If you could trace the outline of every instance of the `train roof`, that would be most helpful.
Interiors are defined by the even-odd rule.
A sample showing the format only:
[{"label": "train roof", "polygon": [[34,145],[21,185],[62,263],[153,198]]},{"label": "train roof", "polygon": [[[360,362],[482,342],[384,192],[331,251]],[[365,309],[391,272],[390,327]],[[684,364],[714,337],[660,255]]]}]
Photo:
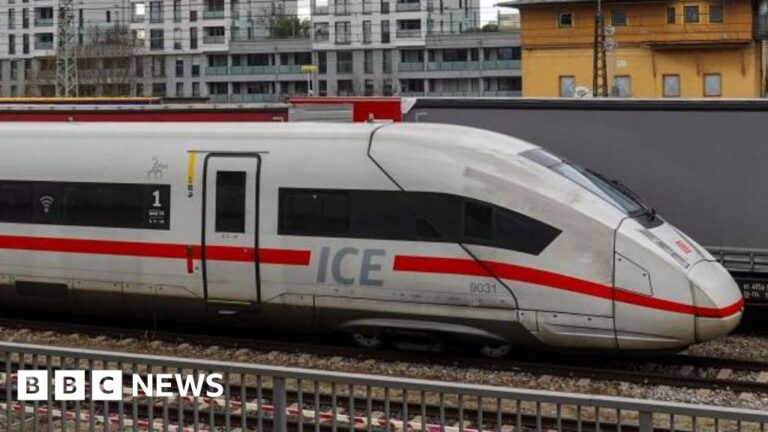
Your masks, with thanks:
[{"label": "train roof", "polygon": [[[393,139],[412,148],[441,146],[483,149],[503,149],[504,153],[517,153],[536,147],[530,143],[505,135],[485,130],[458,125],[426,123],[321,123],[307,122],[285,123],[280,122],[258,123],[71,123],[54,122],[50,123],[35,123],[9,122],[0,124],[0,135],[5,137],[24,135],[46,137],[46,144],[66,143],[56,139],[73,134],[82,135],[96,135],[130,137],[158,136],[200,138],[224,138],[229,139],[250,136],[256,138],[306,138],[308,142],[321,139],[340,139],[359,140],[367,145],[373,132],[378,129],[382,130],[376,135],[382,137],[382,144],[386,146],[386,141]],[[215,147],[209,145],[200,147]]]}]

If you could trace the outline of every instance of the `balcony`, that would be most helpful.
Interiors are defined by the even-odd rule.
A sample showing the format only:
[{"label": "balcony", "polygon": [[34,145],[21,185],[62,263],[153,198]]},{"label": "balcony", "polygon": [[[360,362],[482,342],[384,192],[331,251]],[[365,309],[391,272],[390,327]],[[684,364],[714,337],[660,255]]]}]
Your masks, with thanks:
[{"label": "balcony", "polygon": [[417,11],[421,10],[421,3],[419,2],[400,2],[396,3],[396,11],[399,12]]},{"label": "balcony", "polygon": [[218,103],[228,103],[229,101],[229,95],[225,94],[211,94],[208,96],[209,102]]},{"label": "balcony", "polygon": [[205,68],[205,72],[206,76],[221,76],[228,75],[228,67],[226,66],[209,66]]},{"label": "balcony", "polygon": [[313,11],[313,15],[328,15],[329,13],[329,7],[327,6],[315,6],[314,10]]},{"label": "balcony", "polygon": [[233,94],[231,97],[231,102],[236,103],[253,103],[276,102],[282,99],[279,94],[262,93],[253,93],[251,94]]},{"label": "balcony", "polygon": [[498,90],[496,91],[484,91],[483,94],[484,97],[521,97],[523,92],[519,90],[515,91],[511,90]]},{"label": "balcony", "polygon": [[430,71],[465,71],[469,70],[471,71],[479,69],[479,62],[472,62],[452,61],[450,62],[432,62],[428,63],[427,68]]},{"label": "balcony", "polygon": [[363,15],[364,14],[369,14],[373,13],[373,3],[367,1],[363,1],[362,8]]},{"label": "balcony", "polygon": [[396,35],[398,39],[418,39],[422,37],[421,29],[397,29]]},{"label": "balcony", "polygon": [[221,35],[220,36],[216,35],[218,36],[204,36],[203,39],[203,44],[208,45],[218,45],[225,44],[226,40],[225,36]]},{"label": "balcony", "polygon": [[521,60],[497,60],[495,61],[483,61],[483,69],[488,70],[519,70],[521,67]]},{"label": "balcony", "polygon": [[424,66],[425,66],[423,62],[417,62],[409,63],[399,63],[398,68],[399,72],[420,72],[425,70]]},{"label": "balcony", "polygon": [[280,65],[279,68],[279,73],[284,74],[301,74],[306,72],[302,72],[302,65]]},{"label": "balcony", "polygon": [[150,15],[150,23],[155,24],[163,23],[164,21],[164,14],[160,12],[157,12]]},{"label": "balcony", "polygon": [[54,23],[54,22],[53,18],[35,18],[34,23],[35,27],[52,27]]},{"label": "balcony", "polygon": [[276,67],[272,65],[264,65],[262,66],[232,66],[229,72],[233,75],[255,75],[272,74],[276,73]]},{"label": "balcony", "polygon": [[52,41],[35,41],[34,45],[34,49],[37,50],[51,50],[55,47]]},{"label": "balcony", "polygon": [[225,12],[222,8],[222,10],[204,10],[203,13],[203,19],[209,20],[216,19],[223,19],[225,16]]}]

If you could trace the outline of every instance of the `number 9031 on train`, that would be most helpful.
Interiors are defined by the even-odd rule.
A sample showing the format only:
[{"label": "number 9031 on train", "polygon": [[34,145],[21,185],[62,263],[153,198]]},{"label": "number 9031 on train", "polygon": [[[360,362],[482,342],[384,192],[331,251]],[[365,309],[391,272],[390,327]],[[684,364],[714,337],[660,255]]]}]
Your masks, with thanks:
[{"label": "number 9031 on train", "polygon": [[486,355],[502,355],[514,347],[618,351],[671,351],[727,334],[739,323],[744,303],[733,278],[702,247],[665,221],[627,188],[522,140],[478,129],[437,124],[157,124],[5,124],[0,125],[0,301],[16,308],[139,317],[152,316],[200,325],[206,319],[220,324],[252,327],[254,336],[273,329],[352,335],[363,347],[418,336],[450,343],[478,345]]}]

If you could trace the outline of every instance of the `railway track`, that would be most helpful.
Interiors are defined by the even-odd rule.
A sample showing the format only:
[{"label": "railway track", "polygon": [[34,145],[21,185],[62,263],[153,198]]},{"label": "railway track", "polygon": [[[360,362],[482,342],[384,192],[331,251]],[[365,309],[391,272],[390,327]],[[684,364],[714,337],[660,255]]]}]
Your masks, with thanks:
[{"label": "railway track", "polygon": [[519,372],[587,380],[614,381],[648,385],[660,385],[698,389],[725,389],[735,392],[746,392],[768,394],[768,362],[685,355],[666,355],[651,357],[627,357],[560,355],[555,357],[546,354],[529,352],[503,359],[487,359],[476,356],[456,354],[436,355],[432,353],[393,350],[365,351],[342,343],[322,344],[306,340],[295,342],[271,339],[265,340],[236,335],[224,336],[218,334],[169,331],[150,331],[139,327],[103,325],[95,325],[91,323],[51,321],[0,317],[0,326],[39,332],[69,333],[98,338],[134,339],[138,341],[213,346],[224,348],[246,348],[263,352],[306,353],[327,357],[344,357],[385,362],[469,368],[499,372]]}]

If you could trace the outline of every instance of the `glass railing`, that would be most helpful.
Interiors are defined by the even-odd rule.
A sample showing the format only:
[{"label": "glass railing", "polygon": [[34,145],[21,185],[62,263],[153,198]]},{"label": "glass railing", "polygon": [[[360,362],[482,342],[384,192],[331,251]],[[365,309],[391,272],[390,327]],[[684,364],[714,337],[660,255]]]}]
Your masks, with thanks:
[{"label": "glass railing", "polygon": [[225,94],[210,94],[208,97],[210,102],[219,103],[225,103],[229,102],[229,95]]},{"label": "glass railing", "polygon": [[275,66],[271,65],[263,65],[261,66],[232,66],[230,69],[230,73],[233,75],[252,75],[271,74],[275,74],[276,70]]},{"label": "glass railing", "polygon": [[250,94],[244,93],[239,94],[231,94],[230,101],[234,103],[252,103],[273,102],[278,101],[282,98],[278,94],[260,93],[262,94],[256,93]]},{"label": "glass railing", "polygon": [[521,60],[496,60],[494,61],[483,61],[483,69],[488,70],[508,70],[512,69],[519,70],[521,67]]},{"label": "glass railing", "polygon": [[424,71],[424,62],[404,63],[400,62],[398,66],[398,70],[401,72]]},{"label": "glass railing", "polygon": [[432,62],[428,63],[428,71],[454,71],[475,70],[479,70],[479,62],[471,62],[453,61],[448,62]]},{"label": "glass railing", "polygon": [[406,39],[421,38],[422,34],[420,29],[398,29],[396,34],[398,39]]},{"label": "glass railing", "polygon": [[225,36],[204,36],[203,39],[203,43],[208,45],[215,44],[222,44],[226,43]]},{"label": "glass railing", "polygon": [[203,13],[203,18],[206,19],[223,19],[225,16],[225,11],[223,10],[204,10]]},{"label": "glass railing", "polygon": [[52,50],[54,46],[53,42],[35,42],[34,45],[34,49],[39,50]]},{"label": "glass railing", "polygon": [[302,70],[302,65],[280,65],[279,68],[279,73],[284,74],[299,74],[303,73]]},{"label": "glass railing", "polygon": [[419,2],[399,2],[397,3],[396,4],[396,11],[401,12],[412,11],[416,11],[421,10],[421,3]]},{"label": "glass railing", "polygon": [[53,26],[53,18],[36,18],[34,21],[35,26],[38,27],[49,27]]},{"label": "glass railing", "polygon": [[226,66],[209,66],[205,68],[205,72],[207,76],[215,76],[228,75],[228,67]]}]

